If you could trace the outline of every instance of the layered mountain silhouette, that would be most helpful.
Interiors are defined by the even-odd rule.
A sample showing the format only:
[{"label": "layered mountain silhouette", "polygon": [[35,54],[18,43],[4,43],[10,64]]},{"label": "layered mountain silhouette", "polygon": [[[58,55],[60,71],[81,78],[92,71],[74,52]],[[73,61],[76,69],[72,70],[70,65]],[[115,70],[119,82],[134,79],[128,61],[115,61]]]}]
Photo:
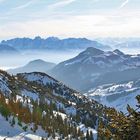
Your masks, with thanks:
[{"label": "layered mountain silhouette", "polygon": [[74,38],[60,39],[56,37],[49,37],[45,39],[44,39],[40,37],[35,37],[34,39],[28,38],[16,38],[4,41],[3,39],[2,43],[5,44],[13,46],[14,48],[19,50],[28,49],[41,49],[58,50],[63,51],[69,49],[84,49],[89,47],[93,47],[104,50],[110,50],[111,48],[109,46],[101,44],[96,41],[89,40],[85,38]]}]

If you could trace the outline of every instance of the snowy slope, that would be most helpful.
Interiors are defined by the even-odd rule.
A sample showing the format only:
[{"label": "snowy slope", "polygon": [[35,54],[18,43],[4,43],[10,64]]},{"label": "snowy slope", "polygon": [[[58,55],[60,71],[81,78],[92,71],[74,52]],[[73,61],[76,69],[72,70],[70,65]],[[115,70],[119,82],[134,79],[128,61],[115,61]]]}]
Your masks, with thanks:
[{"label": "snowy slope", "polygon": [[100,86],[96,88],[90,90],[84,95],[88,96],[88,97],[96,100],[102,104],[107,106],[109,107],[113,107],[120,111],[127,112],[127,104],[128,104],[134,108],[136,108],[137,101],[136,101],[135,97],[140,94],[140,80],[136,80],[138,81],[132,81],[124,83],[118,84],[113,84]]},{"label": "snowy slope", "polygon": [[44,73],[41,73],[37,72],[39,73],[35,72],[33,73],[26,74],[28,73],[22,74],[22,77],[28,81],[32,82],[36,82],[40,84],[46,85],[47,84],[53,83],[56,81],[47,75],[42,74]]},{"label": "snowy slope", "polygon": [[12,127],[9,122],[5,120],[5,118],[0,115],[0,123],[1,121],[0,130],[0,140],[4,140],[2,139],[6,138],[6,140],[20,140],[18,139],[25,140],[41,140],[41,136],[46,136],[46,132],[45,134],[40,128],[36,133],[33,133],[33,132],[29,130],[26,132],[22,131],[24,130],[16,124],[16,125]]}]

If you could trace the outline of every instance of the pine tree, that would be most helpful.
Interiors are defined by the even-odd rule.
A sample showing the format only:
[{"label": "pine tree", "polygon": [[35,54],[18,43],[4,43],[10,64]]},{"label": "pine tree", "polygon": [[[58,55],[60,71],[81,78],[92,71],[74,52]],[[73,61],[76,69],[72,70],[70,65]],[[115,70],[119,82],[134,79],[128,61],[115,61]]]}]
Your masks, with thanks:
[{"label": "pine tree", "polygon": [[11,126],[14,126],[15,124],[15,117],[13,116],[11,124]]},{"label": "pine tree", "polygon": [[105,110],[106,118],[105,120],[101,120],[99,121],[98,134],[98,140],[110,139],[121,140],[139,140],[140,138],[140,112],[138,110],[140,107],[140,96],[139,94],[136,98],[138,102],[137,109],[133,109],[132,107],[128,105],[127,107],[128,113],[126,114],[121,113],[123,112],[117,112],[115,109],[111,108],[106,108]]},{"label": "pine tree", "polygon": [[87,129],[86,136],[86,140],[90,140],[90,138],[89,131]]},{"label": "pine tree", "polygon": [[90,132],[90,140],[94,140],[93,136],[93,132],[91,130]]}]

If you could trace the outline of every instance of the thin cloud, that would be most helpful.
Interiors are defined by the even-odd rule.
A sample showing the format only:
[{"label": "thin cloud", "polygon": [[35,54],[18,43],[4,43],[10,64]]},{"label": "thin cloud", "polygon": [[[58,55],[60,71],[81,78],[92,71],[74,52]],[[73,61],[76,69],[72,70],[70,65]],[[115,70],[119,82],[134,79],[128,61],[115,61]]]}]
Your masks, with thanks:
[{"label": "thin cloud", "polygon": [[23,9],[29,7],[33,2],[34,4],[34,0],[30,0],[30,1],[24,4],[17,7],[13,8],[15,10]]},{"label": "thin cloud", "polygon": [[129,2],[129,0],[125,0],[121,5],[119,8],[121,9],[122,8],[126,6]]},{"label": "thin cloud", "polygon": [[133,15],[135,15],[136,14],[124,13],[123,16],[121,10],[119,13],[115,14],[112,13],[100,15],[84,15],[72,16],[64,18],[56,19],[51,19],[33,20],[25,22],[14,22],[0,26],[0,31],[4,34],[0,34],[0,38],[6,38],[11,37],[9,38],[18,37],[22,37],[26,36],[28,37],[32,37],[36,35],[44,36],[45,38],[47,31],[47,35],[63,37],[90,37],[88,38],[97,37],[139,37],[140,35],[140,30],[139,25],[140,21],[139,14],[138,17]]},{"label": "thin cloud", "polygon": [[77,0],[62,0],[59,2],[55,3],[48,6],[49,9],[54,9],[66,6],[76,1]]}]

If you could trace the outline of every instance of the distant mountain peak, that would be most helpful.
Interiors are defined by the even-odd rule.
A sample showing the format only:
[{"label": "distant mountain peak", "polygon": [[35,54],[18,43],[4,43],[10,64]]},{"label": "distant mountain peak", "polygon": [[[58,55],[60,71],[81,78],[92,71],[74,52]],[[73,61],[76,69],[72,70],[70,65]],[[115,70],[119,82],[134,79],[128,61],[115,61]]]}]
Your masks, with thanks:
[{"label": "distant mountain peak", "polygon": [[90,48],[87,48],[84,52],[80,53],[86,55],[84,54],[88,55],[93,56],[99,55],[104,53],[105,52],[101,50],[93,47],[88,47]]},{"label": "distant mountain peak", "polygon": [[10,69],[7,71],[13,74],[21,73],[28,72],[36,72],[34,71],[39,72],[45,72],[53,68],[56,64],[55,63],[47,62],[43,60],[39,59],[35,60],[33,60],[26,64],[25,66],[13,69]]},{"label": "distant mountain peak", "polygon": [[43,39],[39,36],[37,36],[33,39],[36,40],[40,40]]},{"label": "distant mountain peak", "polygon": [[118,49],[115,49],[113,52],[119,55],[123,55],[125,54]]},{"label": "distant mountain peak", "polygon": [[57,37],[55,37],[51,36],[53,37],[49,37],[45,40],[53,41],[56,41],[61,40]]},{"label": "distant mountain peak", "polygon": [[[41,59],[35,59],[37,60],[33,60],[29,62],[26,66],[27,67],[28,66],[32,67],[33,66],[37,66],[35,67],[39,66],[42,67],[43,70],[43,66],[44,67],[48,65],[54,66],[56,64],[49,62],[47,62]],[[46,67],[46,69],[47,69],[47,68]]]},{"label": "distant mountain peak", "polygon": [[39,63],[46,63],[44,60],[40,59],[35,59],[37,60],[33,60],[28,63],[28,64]]}]

